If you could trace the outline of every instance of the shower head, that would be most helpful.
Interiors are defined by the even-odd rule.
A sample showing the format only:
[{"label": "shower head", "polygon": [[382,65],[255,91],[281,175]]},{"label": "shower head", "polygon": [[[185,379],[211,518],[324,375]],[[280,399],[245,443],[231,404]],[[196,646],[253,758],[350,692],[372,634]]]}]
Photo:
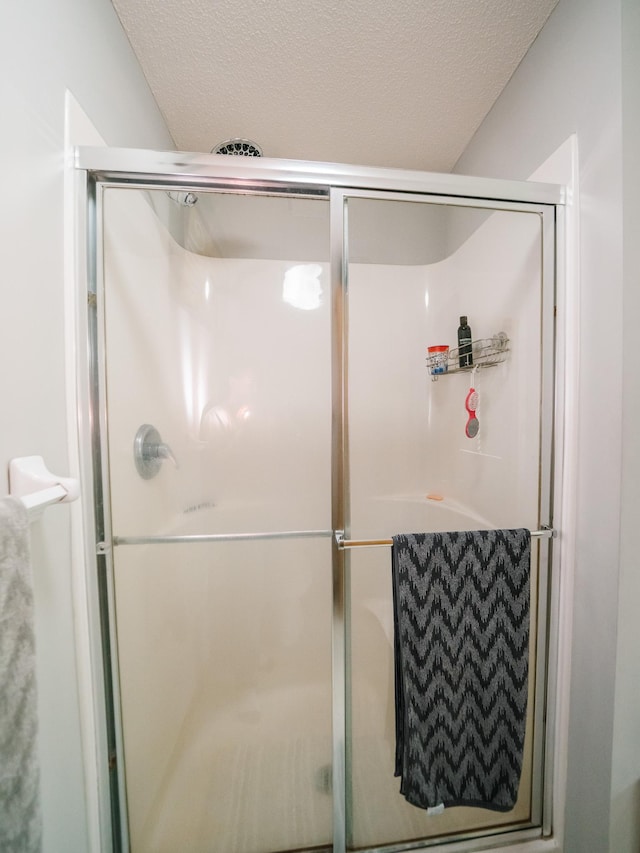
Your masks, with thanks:
[{"label": "shower head", "polygon": [[184,207],[192,207],[197,203],[198,199],[197,195],[193,192],[177,191],[167,191],[167,194],[172,201],[177,204]]},{"label": "shower head", "polygon": [[262,157],[262,150],[260,146],[248,139],[236,138],[232,138],[218,144],[211,151],[212,154],[217,154],[243,156]]}]

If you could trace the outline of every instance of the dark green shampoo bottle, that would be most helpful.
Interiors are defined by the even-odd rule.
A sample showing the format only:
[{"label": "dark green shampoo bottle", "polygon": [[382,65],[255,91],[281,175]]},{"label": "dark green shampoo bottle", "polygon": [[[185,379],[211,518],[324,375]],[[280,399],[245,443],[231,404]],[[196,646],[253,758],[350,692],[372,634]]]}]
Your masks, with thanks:
[{"label": "dark green shampoo bottle", "polygon": [[460,316],[460,325],[457,330],[459,354],[459,367],[471,367],[473,364],[472,341],[472,333],[467,321],[467,316]]}]

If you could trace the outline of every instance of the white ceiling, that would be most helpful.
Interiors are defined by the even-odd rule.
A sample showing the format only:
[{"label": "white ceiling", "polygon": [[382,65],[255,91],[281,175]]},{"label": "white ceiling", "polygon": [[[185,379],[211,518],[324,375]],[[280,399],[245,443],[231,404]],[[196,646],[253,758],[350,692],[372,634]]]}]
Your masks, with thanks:
[{"label": "white ceiling", "polygon": [[179,151],[207,152],[226,139],[238,136],[256,141],[265,156],[450,172],[559,0],[270,0],[112,0]]}]

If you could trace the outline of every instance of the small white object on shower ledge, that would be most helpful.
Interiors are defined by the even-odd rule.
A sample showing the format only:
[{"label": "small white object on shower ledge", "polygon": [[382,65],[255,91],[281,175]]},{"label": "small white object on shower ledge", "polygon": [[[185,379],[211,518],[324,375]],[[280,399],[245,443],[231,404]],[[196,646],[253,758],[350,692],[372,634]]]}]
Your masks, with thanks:
[{"label": "small white object on shower ledge", "polygon": [[76,478],[57,476],[48,470],[41,456],[30,456],[11,459],[9,466],[10,495],[22,501],[28,511],[30,521],[37,519],[47,506],[57,503],[75,501],[79,496],[79,484]]}]

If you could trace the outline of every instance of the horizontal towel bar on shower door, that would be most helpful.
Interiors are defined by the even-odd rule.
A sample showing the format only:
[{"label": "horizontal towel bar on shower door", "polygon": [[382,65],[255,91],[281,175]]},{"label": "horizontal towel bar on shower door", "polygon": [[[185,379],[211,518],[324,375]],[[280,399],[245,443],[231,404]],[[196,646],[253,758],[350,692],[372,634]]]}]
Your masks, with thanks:
[{"label": "horizontal towel bar on shower door", "polygon": [[[343,550],[361,547],[392,547],[393,543],[392,539],[344,540],[343,535],[340,531],[336,533],[336,542],[339,549]],[[543,529],[531,531],[531,538],[553,538],[556,534],[555,528],[543,528]]]},{"label": "horizontal towel bar on shower door", "polygon": [[313,538],[328,538],[334,535],[332,530],[299,530],[297,531],[269,532],[243,533],[215,534],[156,535],[140,536],[113,536],[114,545],[178,544],[185,544],[232,541]]}]

